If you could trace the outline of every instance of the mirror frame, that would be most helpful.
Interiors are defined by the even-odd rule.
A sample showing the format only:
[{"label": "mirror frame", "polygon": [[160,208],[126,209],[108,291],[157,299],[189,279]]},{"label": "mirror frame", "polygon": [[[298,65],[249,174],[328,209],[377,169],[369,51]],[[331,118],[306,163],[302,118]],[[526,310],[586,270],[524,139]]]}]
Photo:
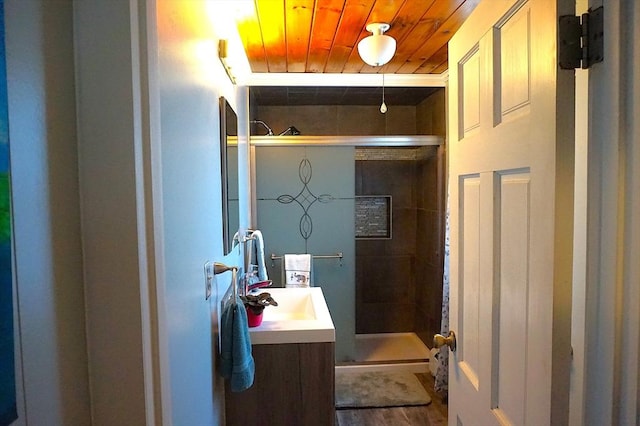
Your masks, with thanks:
[{"label": "mirror frame", "polygon": [[[220,152],[222,199],[222,226],[223,252],[225,256],[230,253],[232,249],[232,238],[229,227],[230,218],[229,203],[229,184],[228,147],[228,136],[233,136],[230,131],[232,124],[237,130],[237,115],[225,97],[220,97],[219,101],[220,123]],[[230,123],[231,119],[234,123]]]}]

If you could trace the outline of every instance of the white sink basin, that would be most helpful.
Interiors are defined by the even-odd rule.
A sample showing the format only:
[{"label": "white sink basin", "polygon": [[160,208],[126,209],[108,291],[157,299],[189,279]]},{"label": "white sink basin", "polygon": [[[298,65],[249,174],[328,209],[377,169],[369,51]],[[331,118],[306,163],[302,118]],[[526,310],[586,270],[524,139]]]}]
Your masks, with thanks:
[{"label": "white sink basin", "polygon": [[325,342],[335,342],[335,329],[321,288],[317,287],[310,288],[266,288],[261,291],[270,293],[279,306],[267,306],[264,311],[262,324],[257,327],[249,328],[252,344],[271,344]]}]

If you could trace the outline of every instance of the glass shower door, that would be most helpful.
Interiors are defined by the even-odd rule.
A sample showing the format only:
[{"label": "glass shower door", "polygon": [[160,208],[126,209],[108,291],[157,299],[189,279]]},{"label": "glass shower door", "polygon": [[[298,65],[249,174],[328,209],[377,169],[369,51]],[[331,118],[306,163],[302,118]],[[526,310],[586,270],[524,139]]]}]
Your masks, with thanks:
[{"label": "glass shower door", "polygon": [[274,286],[283,286],[282,275],[282,259],[271,260],[270,255],[281,256],[288,254],[308,253],[317,256],[330,256],[342,252],[343,258],[332,257],[314,258],[312,269],[312,286],[322,287],[336,330],[336,362],[352,361],[355,357],[355,232],[354,228],[355,172],[354,147],[325,147],[297,146],[277,147],[257,146],[255,158],[257,213],[257,228],[263,232],[269,277],[274,280]]}]

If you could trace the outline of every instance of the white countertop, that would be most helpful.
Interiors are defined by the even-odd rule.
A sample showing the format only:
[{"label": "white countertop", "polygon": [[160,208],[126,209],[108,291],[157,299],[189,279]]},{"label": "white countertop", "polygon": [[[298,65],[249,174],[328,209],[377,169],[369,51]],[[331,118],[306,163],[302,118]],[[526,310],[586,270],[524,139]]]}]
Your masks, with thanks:
[{"label": "white countertop", "polygon": [[270,294],[280,306],[267,306],[264,311],[262,324],[257,327],[249,328],[252,344],[260,345],[265,344],[308,343],[323,342],[335,342],[335,329],[324,296],[320,287],[313,287],[309,288],[264,288],[255,294],[266,292]]}]

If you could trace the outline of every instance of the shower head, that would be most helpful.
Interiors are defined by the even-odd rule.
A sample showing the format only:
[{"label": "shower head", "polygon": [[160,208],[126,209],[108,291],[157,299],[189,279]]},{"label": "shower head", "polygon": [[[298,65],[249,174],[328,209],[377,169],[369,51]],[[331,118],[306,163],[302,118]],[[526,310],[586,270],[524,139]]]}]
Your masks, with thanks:
[{"label": "shower head", "polygon": [[263,126],[268,131],[267,136],[274,136],[273,130],[263,121],[261,120],[251,120],[250,123],[253,124],[259,124]]},{"label": "shower head", "polygon": [[293,126],[291,126],[279,134],[279,136],[283,136],[289,133],[292,135],[299,135],[301,134],[299,130],[295,127]]}]

